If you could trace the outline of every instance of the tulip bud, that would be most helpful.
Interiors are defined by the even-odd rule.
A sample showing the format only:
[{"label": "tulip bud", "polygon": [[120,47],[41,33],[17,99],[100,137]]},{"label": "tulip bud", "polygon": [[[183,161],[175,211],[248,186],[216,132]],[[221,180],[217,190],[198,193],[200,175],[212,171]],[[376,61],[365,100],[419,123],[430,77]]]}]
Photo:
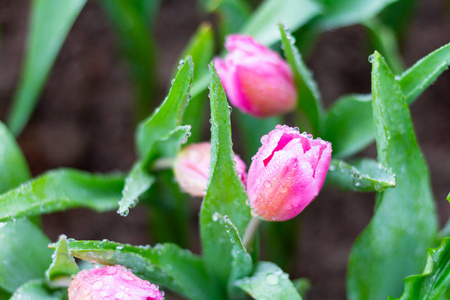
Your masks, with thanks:
[{"label": "tulip bud", "polygon": [[[203,143],[193,144],[189,145],[179,152],[175,160],[174,167],[175,178],[182,189],[193,196],[204,196],[206,191],[210,168],[210,157],[211,145],[208,141]],[[234,160],[237,174],[245,186],[246,181],[246,164],[235,154]]]},{"label": "tulip bud", "polygon": [[297,102],[297,92],[291,70],[289,66],[277,53],[258,43],[250,36],[239,35],[235,34],[227,37],[225,47],[230,53],[226,55],[224,59],[214,58],[214,64],[223,86],[231,103],[242,111],[256,117],[267,117],[287,113],[295,107]]},{"label": "tulip bud", "polygon": [[277,125],[276,128],[261,138],[262,145],[254,157],[248,173],[247,193],[253,213],[268,221],[284,221],[295,217],[317,196],[323,185],[328,169],[332,153],[331,143],[318,139],[312,139],[312,136],[305,133],[299,133],[297,129],[286,126]]},{"label": "tulip bud", "polygon": [[88,300],[111,299],[109,300],[118,299],[151,300],[164,300],[164,292],[160,292],[157,286],[139,278],[130,271],[122,266],[117,265],[115,266],[107,266],[79,272],[74,278],[69,287],[69,300]]}]

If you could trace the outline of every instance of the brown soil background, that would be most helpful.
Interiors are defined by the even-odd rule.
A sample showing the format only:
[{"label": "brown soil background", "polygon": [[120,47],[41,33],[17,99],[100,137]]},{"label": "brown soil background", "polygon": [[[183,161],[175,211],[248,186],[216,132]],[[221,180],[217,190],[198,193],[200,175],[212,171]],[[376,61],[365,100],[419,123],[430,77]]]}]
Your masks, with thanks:
[{"label": "brown soil background", "polygon": [[[127,171],[135,160],[133,140],[134,125],[132,120],[133,106],[133,92],[126,63],[122,58],[115,34],[98,3],[89,1],[69,34],[46,84],[33,117],[18,140],[34,176],[57,167],[71,167],[96,172]],[[296,262],[289,269],[292,278],[305,277],[310,279],[312,287],[307,299],[345,299],[345,275],[347,259],[353,241],[368,223],[372,215],[374,194],[344,193],[334,189],[326,189],[302,215],[301,241]],[[326,106],[330,105],[339,96],[346,93],[370,91],[370,65],[367,58],[370,53],[366,33],[360,25],[323,33],[307,62],[317,80]],[[450,189],[450,72],[445,72],[410,108],[419,143],[429,164],[441,227],[450,216],[450,206],[445,199]],[[45,231],[53,241],[62,233],[77,239],[107,239],[134,244],[153,244],[147,230],[148,211],[136,207],[126,219],[114,213],[99,214],[84,210],[76,210],[44,216],[43,222]],[[157,81],[159,85],[159,102],[163,99],[173,67],[187,42],[204,17],[197,10],[194,0],[164,0],[156,24],[155,35],[159,50]],[[1,0],[0,5],[0,24],[2,34],[0,48],[0,119],[4,121],[19,79],[25,44],[28,21],[29,0]],[[445,1],[430,0],[421,2],[401,47],[405,65],[409,66],[428,53],[450,41],[450,6]],[[374,157],[373,146],[363,153]],[[198,243],[192,248],[198,252]],[[166,299],[176,299],[169,294]]]}]

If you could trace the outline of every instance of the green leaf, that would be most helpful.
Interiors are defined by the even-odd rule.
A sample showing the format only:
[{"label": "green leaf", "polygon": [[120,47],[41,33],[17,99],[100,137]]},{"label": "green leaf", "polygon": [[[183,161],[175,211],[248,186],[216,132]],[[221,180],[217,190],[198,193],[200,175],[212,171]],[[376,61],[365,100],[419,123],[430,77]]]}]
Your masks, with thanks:
[{"label": "green leaf", "polygon": [[368,20],[363,23],[367,30],[370,38],[373,49],[379,51],[386,59],[389,66],[394,74],[400,74],[404,70],[404,66],[402,60],[396,37],[394,32],[391,28],[387,26],[382,23],[378,19],[374,18],[375,19]]},{"label": "green leaf", "polygon": [[[417,299],[428,300],[444,300],[450,298],[450,238],[444,238],[440,246],[433,249],[428,249],[427,263],[422,274],[410,276],[404,279],[405,289],[403,295],[397,300],[413,300]],[[390,297],[389,299],[395,299]]]},{"label": "green leaf", "polygon": [[248,21],[241,30],[241,33],[253,36],[257,41],[265,45],[270,45],[281,39],[276,25],[281,22],[282,23],[295,31],[298,28],[320,13],[321,9],[320,5],[315,1],[309,0],[265,0],[256,10]]},{"label": "green leaf", "polygon": [[46,247],[50,241],[42,232],[40,229],[27,219],[19,219],[14,222],[0,223],[0,259],[2,266],[0,269],[0,287],[7,291],[12,293],[23,284],[30,280],[40,278],[44,278],[45,272],[51,262],[52,251]]},{"label": "green leaf", "polygon": [[235,284],[236,281],[246,276],[250,275],[253,269],[253,264],[252,259],[250,255],[247,251],[242,243],[242,241],[237,229],[228,217],[229,216],[223,216],[217,213],[213,216],[214,220],[219,221],[224,228],[228,234],[232,245],[232,263],[230,275],[228,282],[228,292],[229,298],[234,299],[247,299],[245,295]]},{"label": "green leaf", "polygon": [[125,183],[125,187],[122,192],[122,197],[119,202],[119,208],[117,212],[123,216],[127,216],[130,208],[133,208],[136,204],[139,196],[149,189],[154,182],[155,181],[155,177],[149,174],[140,161],[138,161],[132,168],[126,179]]},{"label": "green leaf", "polygon": [[70,284],[71,280],[71,276],[77,274],[79,269],[77,265],[74,260],[70,254],[68,247],[67,237],[64,235],[60,235],[55,251],[52,257],[52,263],[49,268],[46,272],[46,277],[50,283],[51,282],[52,286],[57,286],[57,282],[61,280],[66,281]]},{"label": "green leaf", "polygon": [[13,136],[2,122],[0,122],[0,193],[3,193],[12,188],[29,179],[31,176],[27,163],[22,153]]},{"label": "green leaf", "polygon": [[329,30],[350,25],[356,24],[374,17],[384,8],[390,4],[398,0],[324,0],[320,2],[323,4],[323,14],[313,21],[314,27],[321,31]]},{"label": "green leaf", "polygon": [[297,299],[301,300],[301,297],[290,280],[288,274],[284,273],[279,267],[272,263],[268,262],[259,262],[256,267],[253,276],[244,278],[236,282],[236,285],[244,290],[252,297],[257,300],[280,299],[293,300]]},{"label": "green leaf", "polygon": [[354,161],[351,165],[341,160],[336,159],[332,159],[330,163],[329,170],[326,179],[326,184],[338,186],[341,189],[346,190],[350,190],[362,192],[373,192],[375,191],[380,192],[388,188],[396,187],[395,176],[389,168],[387,168],[377,161],[370,159],[362,159]]},{"label": "green leaf", "polygon": [[206,265],[219,280],[222,286],[226,286],[231,271],[232,249],[228,235],[223,229],[221,224],[215,221],[213,216],[217,213],[228,216],[241,235],[250,219],[250,209],[246,202],[247,196],[241,181],[238,176],[235,169],[231,135],[230,112],[226,96],[215,69],[212,64],[210,68],[211,76],[210,93],[211,113],[211,158],[209,182],[205,198],[202,204],[200,215],[200,228],[202,247]]},{"label": "green leaf", "polygon": [[306,130],[305,126],[312,129],[307,131],[315,135],[319,134],[321,130],[323,109],[318,88],[316,83],[313,79],[311,73],[305,65],[299,52],[295,45],[295,41],[288,30],[280,23],[279,28],[281,35],[281,40],[284,53],[293,73],[297,88],[298,94],[298,107],[308,120],[309,124],[305,125],[300,126]]},{"label": "green leaf", "polygon": [[[345,157],[354,154],[361,150],[372,142],[374,138],[374,126],[372,120],[372,108],[370,104],[372,97],[371,95],[348,95],[337,100],[329,110],[326,117],[325,132],[324,139],[333,143],[333,155],[336,157]],[[405,97],[406,102],[410,104],[429,86],[434,82],[441,73],[447,69],[450,63],[450,43],[431,53],[417,62],[396,79]]]},{"label": "green leaf", "polygon": [[45,285],[44,280],[31,280],[26,283],[18,288],[14,293],[10,300],[63,300],[64,298],[62,291],[50,292],[49,290]]},{"label": "green leaf", "polygon": [[[209,23],[202,23],[195,34],[191,39],[182,56],[182,57],[191,56],[194,63],[194,72],[193,87],[197,86],[203,77],[208,78],[208,63],[212,60],[214,52],[214,37],[212,28]],[[191,125],[191,137],[189,138],[189,142],[198,142],[201,140],[203,132],[207,107],[206,98],[206,91],[194,96],[189,100],[189,104],[183,118],[184,123]],[[206,90],[206,84],[204,88]]]},{"label": "green leaf", "polygon": [[149,164],[148,160],[154,150],[154,144],[159,141],[169,138],[175,129],[181,124],[186,107],[188,102],[190,90],[193,78],[193,64],[192,59],[189,57],[182,63],[170,89],[168,96],[161,105],[150,117],[140,123],[136,135],[136,142],[139,155],[145,166]]},{"label": "green leaf", "polygon": [[0,195],[0,221],[5,221],[26,216],[38,215],[78,207],[84,207],[93,209],[97,211],[105,211],[117,208],[117,203],[121,196],[121,191],[124,184],[123,177],[118,175],[95,175],[85,172],[69,169],[58,169],[60,170],[50,171],[36,178],[31,180],[4,194]]},{"label": "green leaf", "polygon": [[10,299],[12,295],[4,290],[0,288],[0,300],[8,300]]},{"label": "green leaf", "polygon": [[120,201],[120,210],[117,212],[124,216],[128,215],[129,208],[136,204],[139,196],[150,188],[154,180],[150,173],[150,165],[154,159],[161,155],[166,157],[175,156],[179,149],[182,142],[186,140],[190,127],[188,126],[180,126],[190,96],[189,93],[193,78],[193,63],[191,57],[187,57],[186,61],[181,63],[177,74],[167,97],[161,105],[152,115],[139,124],[136,134],[136,140],[137,148],[140,158],[135,164],[126,179],[123,191],[123,197]]},{"label": "green leaf", "polygon": [[40,93],[47,77],[59,51],[72,25],[86,3],[86,0],[73,0],[68,2],[57,0],[33,0],[31,8],[31,22],[29,28],[28,43],[22,75],[7,122],[10,129],[16,136],[20,133],[26,124],[36,105]]},{"label": "green leaf", "polygon": [[193,254],[190,251],[179,248],[176,244],[159,244],[154,247],[146,246],[135,246],[105,241],[77,241],[69,240],[69,248],[73,256],[88,261],[94,261],[100,264],[112,265],[119,264],[131,269],[136,275],[155,284],[163,286],[191,299],[202,299],[207,300],[222,299],[219,295],[214,284],[209,276],[204,264],[200,257]]},{"label": "green leaf", "polygon": [[396,187],[377,194],[375,214],[368,226],[357,239],[351,251],[348,269],[347,288],[349,299],[385,299],[388,295],[399,296],[402,290],[401,280],[409,274],[417,273],[422,268],[421,259],[424,255],[427,246],[433,245],[437,236],[437,222],[427,167],[416,141],[407,105],[400,86],[379,53],[375,52],[373,60],[372,75],[373,111],[376,133],[378,160],[383,164],[389,166],[396,175]]},{"label": "green leaf", "polygon": [[156,71],[156,44],[149,29],[150,18],[155,17],[159,5],[158,1],[135,0],[131,1],[125,0],[102,0],[100,2],[105,10],[119,35],[124,54],[129,64],[135,87],[136,94],[136,111],[137,119],[141,120],[148,116],[152,103],[151,101],[156,97]]}]

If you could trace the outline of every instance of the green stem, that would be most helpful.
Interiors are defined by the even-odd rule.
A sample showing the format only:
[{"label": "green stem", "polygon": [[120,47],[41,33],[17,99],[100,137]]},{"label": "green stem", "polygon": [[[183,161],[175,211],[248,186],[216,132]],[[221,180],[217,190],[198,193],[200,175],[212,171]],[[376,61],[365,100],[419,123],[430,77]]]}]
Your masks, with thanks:
[{"label": "green stem", "polygon": [[253,244],[259,225],[261,221],[258,217],[252,217],[252,218],[248,224],[243,238],[243,246],[247,249],[248,253],[252,251]]},{"label": "green stem", "polygon": [[174,163],[174,159],[172,158],[159,158],[161,159],[157,159],[153,164],[151,168],[152,171],[160,171],[170,169],[172,168]]}]

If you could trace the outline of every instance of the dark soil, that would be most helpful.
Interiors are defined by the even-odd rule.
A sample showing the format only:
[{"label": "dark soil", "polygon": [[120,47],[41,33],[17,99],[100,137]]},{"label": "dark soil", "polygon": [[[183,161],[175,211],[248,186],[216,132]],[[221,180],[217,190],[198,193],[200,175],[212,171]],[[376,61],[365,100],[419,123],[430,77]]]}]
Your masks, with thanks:
[{"label": "dark soil", "polygon": [[[32,118],[18,140],[34,176],[54,168],[71,167],[96,172],[127,171],[136,158],[133,141],[133,91],[126,63],[122,58],[114,32],[98,3],[89,1],[69,34],[42,93],[40,101]],[[307,299],[345,299],[345,276],[348,253],[354,240],[369,222],[373,212],[374,194],[346,193],[327,188],[302,214],[301,243],[296,262],[291,268],[291,278],[304,277],[311,279],[312,288]],[[317,81],[327,107],[343,93],[370,92],[370,65],[367,58],[370,53],[366,33],[360,25],[323,33],[307,62]],[[450,206],[445,199],[450,189],[450,72],[445,72],[410,108],[419,143],[429,164],[441,227],[450,216]],[[44,216],[43,221],[45,231],[54,242],[61,233],[77,239],[107,239],[134,244],[153,243],[147,230],[148,212],[139,206],[125,219],[113,212],[102,214],[80,209]],[[159,83],[158,99],[151,99],[157,103],[163,99],[173,69],[183,48],[202,20],[193,0],[165,0],[156,23],[155,36],[159,47],[158,66],[158,77],[153,79]],[[0,53],[0,119],[4,121],[19,80],[28,23],[29,0],[1,0],[0,5],[1,46]],[[450,41],[449,6],[438,0],[422,1],[414,17],[401,49],[405,64],[409,66],[428,53]],[[363,155],[375,156],[373,145]]]}]

